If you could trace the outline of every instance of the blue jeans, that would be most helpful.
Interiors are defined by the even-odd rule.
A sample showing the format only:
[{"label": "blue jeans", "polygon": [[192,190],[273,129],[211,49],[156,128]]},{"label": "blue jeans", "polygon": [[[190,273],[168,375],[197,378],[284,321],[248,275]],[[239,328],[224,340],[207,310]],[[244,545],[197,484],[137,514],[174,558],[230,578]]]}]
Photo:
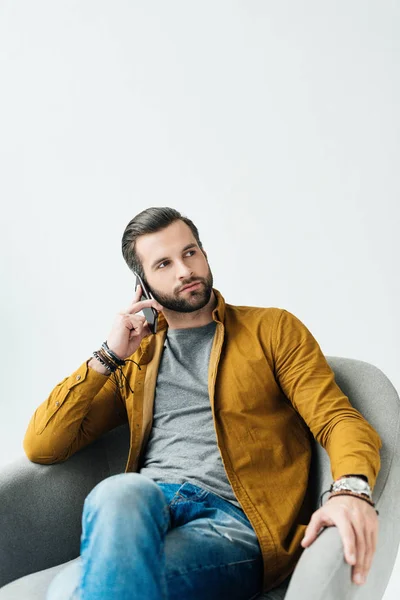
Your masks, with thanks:
[{"label": "blue jeans", "polygon": [[79,559],[68,565],[55,576],[47,592],[46,600],[221,600],[249,600],[257,597],[262,588],[263,572],[262,556],[257,537],[244,512],[231,503],[204,489],[187,482],[183,484],[157,483],[139,473],[122,473],[107,478],[96,485],[85,499],[82,518],[81,552]]}]

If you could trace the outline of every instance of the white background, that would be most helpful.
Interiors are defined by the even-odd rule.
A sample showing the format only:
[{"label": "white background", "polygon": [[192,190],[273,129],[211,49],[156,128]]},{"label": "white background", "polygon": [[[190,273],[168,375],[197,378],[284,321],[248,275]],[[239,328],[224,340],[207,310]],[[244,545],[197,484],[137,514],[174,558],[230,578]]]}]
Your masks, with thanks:
[{"label": "white background", "polygon": [[[121,235],[130,218],[149,206],[174,206],[198,225],[214,276],[214,284],[229,303],[284,307],[298,316],[312,331],[326,354],[357,358],[379,366],[399,391],[399,253],[400,5],[393,1],[224,1],[34,1],[0,2],[1,322],[1,379],[0,466],[23,455],[22,439],[35,408],[45,400],[54,386],[86,360],[108,335],[115,314],[133,300],[134,280],[121,255]],[[399,559],[384,600],[397,599],[400,585]]]}]

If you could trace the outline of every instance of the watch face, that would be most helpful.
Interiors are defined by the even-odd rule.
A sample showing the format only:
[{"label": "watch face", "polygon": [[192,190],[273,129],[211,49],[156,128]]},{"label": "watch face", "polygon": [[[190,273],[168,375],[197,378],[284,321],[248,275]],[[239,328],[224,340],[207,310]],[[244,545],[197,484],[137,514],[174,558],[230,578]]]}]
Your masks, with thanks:
[{"label": "watch face", "polygon": [[359,491],[364,490],[365,488],[365,482],[357,478],[352,478],[351,483],[352,487]]},{"label": "watch face", "polygon": [[349,477],[348,479],[348,483],[351,487],[353,489],[360,492],[365,491],[369,491],[369,485],[365,481],[360,478],[356,477]]}]

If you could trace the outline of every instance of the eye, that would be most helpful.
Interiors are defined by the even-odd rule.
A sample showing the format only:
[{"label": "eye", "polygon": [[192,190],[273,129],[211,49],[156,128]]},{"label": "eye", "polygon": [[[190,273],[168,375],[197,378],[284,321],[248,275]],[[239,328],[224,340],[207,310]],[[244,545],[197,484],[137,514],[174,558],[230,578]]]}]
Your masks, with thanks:
[{"label": "eye", "polygon": [[[163,261],[163,262],[159,264],[157,268],[159,269],[161,266],[163,269],[162,265],[165,265],[169,263],[170,261],[166,260],[168,261]],[[190,250],[185,254],[192,254],[192,255],[196,253],[196,250]]]}]

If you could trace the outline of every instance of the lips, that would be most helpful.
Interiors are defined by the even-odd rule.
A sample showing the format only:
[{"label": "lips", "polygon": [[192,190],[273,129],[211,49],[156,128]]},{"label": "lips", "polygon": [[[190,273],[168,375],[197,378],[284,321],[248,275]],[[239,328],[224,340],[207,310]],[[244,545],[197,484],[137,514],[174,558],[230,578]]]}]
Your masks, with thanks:
[{"label": "lips", "polygon": [[187,286],[186,286],[180,290],[181,292],[187,290],[196,289],[194,288],[201,284],[201,283],[199,280],[198,282],[194,282],[191,284]]}]

